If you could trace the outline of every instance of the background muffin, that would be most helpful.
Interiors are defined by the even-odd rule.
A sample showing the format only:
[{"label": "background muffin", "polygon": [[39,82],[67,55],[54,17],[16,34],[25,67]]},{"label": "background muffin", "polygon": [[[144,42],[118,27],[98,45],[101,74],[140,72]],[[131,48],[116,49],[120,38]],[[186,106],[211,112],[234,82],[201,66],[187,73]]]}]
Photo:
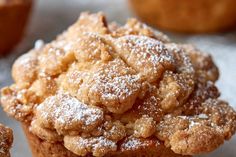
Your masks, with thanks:
[{"label": "background muffin", "polygon": [[11,147],[13,140],[13,135],[12,130],[6,127],[1,124],[0,125],[0,157],[10,157],[10,153],[9,150]]},{"label": "background muffin", "polygon": [[21,39],[24,32],[24,29],[27,22],[30,11],[31,10],[32,0],[0,0],[0,49],[0,55],[8,53]]},{"label": "background muffin", "polygon": [[234,0],[183,0],[144,0],[146,1],[138,0],[130,0],[131,5],[133,9],[142,20],[158,28],[172,31],[192,33],[197,33],[210,32],[223,31],[227,30],[236,26],[236,1]]}]

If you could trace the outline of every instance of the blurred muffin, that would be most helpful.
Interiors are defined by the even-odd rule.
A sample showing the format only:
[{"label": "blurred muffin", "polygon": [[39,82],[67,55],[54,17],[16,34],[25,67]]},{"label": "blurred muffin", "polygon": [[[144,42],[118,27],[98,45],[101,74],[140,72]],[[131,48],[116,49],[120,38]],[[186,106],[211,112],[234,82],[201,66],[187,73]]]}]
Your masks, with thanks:
[{"label": "blurred muffin", "polygon": [[179,1],[173,0],[130,0],[131,5],[139,17],[144,21],[151,25],[161,29],[179,32],[194,33],[204,33],[221,31],[225,31],[231,28],[236,28],[236,1],[234,0],[177,0]]},{"label": "blurred muffin", "polygon": [[135,19],[129,19],[124,26],[112,25],[107,24],[105,17],[102,13],[94,14],[83,13],[76,23],[50,43],[36,47],[26,54],[17,59],[12,68],[12,72],[15,83],[9,87],[3,87],[1,100],[4,111],[22,123],[24,129],[32,150],[34,157],[59,157],[99,156],[169,157],[180,157],[205,153],[212,151],[221,145],[226,140],[230,139],[236,129],[236,112],[225,102],[218,99],[219,93],[214,83],[218,78],[218,70],[210,56],[201,52],[192,45],[182,45],[171,42],[167,36],[153,30]]},{"label": "blurred muffin", "polygon": [[0,0],[0,50],[0,55],[8,53],[21,39],[23,35],[24,31],[32,5],[32,0]]},{"label": "blurred muffin", "polygon": [[13,135],[12,130],[6,127],[1,124],[0,125],[0,157],[10,157],[10,154],[9,149],[11,148],[13,140]]}]

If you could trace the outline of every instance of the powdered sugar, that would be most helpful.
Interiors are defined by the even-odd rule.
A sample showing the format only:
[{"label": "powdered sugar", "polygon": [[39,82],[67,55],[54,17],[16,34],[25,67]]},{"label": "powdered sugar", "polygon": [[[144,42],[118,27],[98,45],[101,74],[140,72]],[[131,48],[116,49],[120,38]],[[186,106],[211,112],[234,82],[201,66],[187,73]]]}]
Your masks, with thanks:
[{"label": "powdered sugar", "polygon": [[94,157],[95,156],[103,156],[107,153],[110,152],[115,151],[117,150],[117,146],[116,143],[106,138],[102,137],[97,137],[85,138],[78,136],[65,136],[64,141],[66,148],[70,150],[80,156],[84,156],[88,153],[92,153]]},{"label": "powdered sugar", "polygon": [[[114,59],[114,60],[103,66],[97,70],[92,74],[92,79],[91,88],[89,90],[90,94],[96,96],[97,97],[92,97],[89,99],[92,101],[98,101],[102,103],[103,105],[107,106],[109,111],[117,113],[122,113],[126,111],[131,108],[134,103],[135,99],[137,98],[138,94],[141,89],[141,80],[140,75],[134,73],[136,72],[131,68],[127,67],[125,63],[122,60],[118,59]],[[86,86],[86,81],[82,83]],[[87,82],[91,82],[91,81],[87,81]],[[95,99],[98,97],[100,98]]]},{"label": "powdered sugar", "polygon": [[90,142],[93,143],[93,148],[96,149],[107,147],[111,148],[115,148],[116,150],[116,146],[117,147],[115,142],[111,142],[113,141],[107,139],[103,137],[99,137],[94,139]]},{"label": "powdered sugar", "polygon": [[129,138],[131,139],[127,139],[129,140],[121,146],[123,149],[128,150],[132,150],[136,149],[144,144],[141,140],[140,142],[140,139],[134,138]]},{"label": "powdered sugar", "polygon": [[118,45],[119,48],[123,48],[125,47],[129,49],[131,54],[129,55],[137,55],[140,61],[138,64],[141,66],[143,61],[147,60],[150,61],[153,65],[157,65],[155,64],[160,63],[167,61],[168,62],[172,62],[173,60],[172,55],[167,51],[162,43],[157,40],[152,39],[145,36],[141,36],[129,35],[122,38],[121,39],[125,41],[120,45]]},{"label": "powdered sugar", "polygon": [[173,70],[175,65],[174,66],[175,63],[173,54],[166,49],[163,43],[159,41],[145,36],[127,35],[117,39],[114,46],[115,46],[119,55],[127,64],[138,72],[148,80],[148,82],[153,82],[160,78],[165,70]]},{"label": "powdered sugar", "polygon": [[208,119],[209,117],[205,114],[201,113],[203,114],[199,114],[198,117],[202,119]]},{"label": "powdered sugar", "polygon": [[91,148],[96,149],[104,147],[116,148],[116,144],[110,140],[107,139],[103,137],[91,138],[80,138],[82,137],[78,138],[77,143],[79,145],[85,147],[93,147]]},{"label": "powdered sugar", "polygon": [[189,128],[191,128],[195,126],[200,124],[200,123],[192,121],[191,119],[190,121]]},{"label": "powdered sugar", "polygon": [[139,83],[138,82],[140,78],[139,75],[131,75],[129,74],[121,76],[117,75],[117,71],[111,69],[113,69],[117,68],[114,66],[108,71],[110,72],[105,73],[99,72],[94,75],[94,76],[96,79],[96,85],[92,87],[91,91],[92,90],[98,90],[99,88],[103,88],[102,97],[104,99],[119,99],[124,100],[135,92],[141,87]]},{"label": "powdered sugar", "polygon": [[190,58],[189,58],[184,50],[180,45],[173,43],[169,43],[165,44],[166,48],[171,52],[175,54],[175,62],[178,64],[176,65],[178,70],[179,71],[186,73],[192,74],[194,73],[194,69],[192,63],[190,62]]},{"label": "powdered sugar", "polygon": [[52,121],[58,131],[63,130],[64,130],[63,126],[65,126],[66,125],[68,129],[75,128],[73,129],[84,130],[96,127],[103,119],[103,111],[100,109],[96,107],[89,106],[81,102],[77,99],[65,93],[60,92],[56,95],[48,98],[41,104],[37,107],[36,114],[36,118],[44,117],[42,118],[45,120]]}]

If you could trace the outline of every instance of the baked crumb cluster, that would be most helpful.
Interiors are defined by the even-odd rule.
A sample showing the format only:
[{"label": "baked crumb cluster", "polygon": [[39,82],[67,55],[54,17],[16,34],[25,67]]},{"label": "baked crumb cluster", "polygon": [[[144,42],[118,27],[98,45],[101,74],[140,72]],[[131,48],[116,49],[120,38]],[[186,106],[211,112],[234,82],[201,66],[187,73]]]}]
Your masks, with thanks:
[{"label": "baked crumb cluster", "polygon": [[194,155],[209,152],[215,149],[234,134],[236,129],[236,112],[225,102],[218,99],[219,93],[214,83],[218,78],[218,70],[209,55],[202,53],[191,45],[183,45],[174,43],[161,33],[154,31],[135,19],[131,19],[123,26],[119,26],[113,23],[108,25],[103,13],[93,14],[83,13],[76,23],[50,43],[43,45],[38,45],[32,50],[18,59],[13,66],[12,74],[16,84],[3,88],[1,100],[4,110],[11,116],[24,123],[28,124],[31,132],[44,140],[51,142],[61,142],[70,151],[79,156],[91,155],[96,156],[115,156],[136,154],[150,156],[154,154],[158,157],[190,155]]},{"label": "baked crumb cluster", "polygon": [[10,157],[9,148],[10,150],[13,140],[13,135],[12,130],[6,127],[1,124],[0,125],[0,157]]}]

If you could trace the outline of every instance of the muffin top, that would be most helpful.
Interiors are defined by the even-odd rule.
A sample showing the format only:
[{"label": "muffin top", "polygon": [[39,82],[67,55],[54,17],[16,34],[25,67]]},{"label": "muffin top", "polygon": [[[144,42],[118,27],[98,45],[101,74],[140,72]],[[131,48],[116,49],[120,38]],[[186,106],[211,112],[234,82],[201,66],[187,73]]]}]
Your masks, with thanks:
[{"label": "muffin top", "polygon": [[236,129],[236,112],[224,101],[218,99],[219,93],[214,83],[218,78],[218,70],[212,60],[211,56],[201,52],[192,45],[178,44],[174,43],[163,34],[155,31],[135,19],[129,19],[123,27],[113,23],[108,25],[102,13],[93,14],[82,13],[78,21],[67,30],[50,43],[44,44],[37,42],[34,49],[17,59],[12,68],[12,75],[15,83],[9,87],[3,88],[1,100],[3,108],[9,115],[22,122],[28,124],[31,132],[40,138],[52,142],[62,142],[67,149],[80,156],[91,155],[95,156],[114,155],[121,153],[137,152],[146,149],[161,150],[159,156],[165,156],[164,152],[185,155],[194,155],[208,152],[215,149],[234,134]]},{"label": "muffin top", "polygon": [[13,135],[12,130],[6,127],[1,124],[0,125],[0,157],[10,157],[9,148],[10,150],[13,140]]}]

